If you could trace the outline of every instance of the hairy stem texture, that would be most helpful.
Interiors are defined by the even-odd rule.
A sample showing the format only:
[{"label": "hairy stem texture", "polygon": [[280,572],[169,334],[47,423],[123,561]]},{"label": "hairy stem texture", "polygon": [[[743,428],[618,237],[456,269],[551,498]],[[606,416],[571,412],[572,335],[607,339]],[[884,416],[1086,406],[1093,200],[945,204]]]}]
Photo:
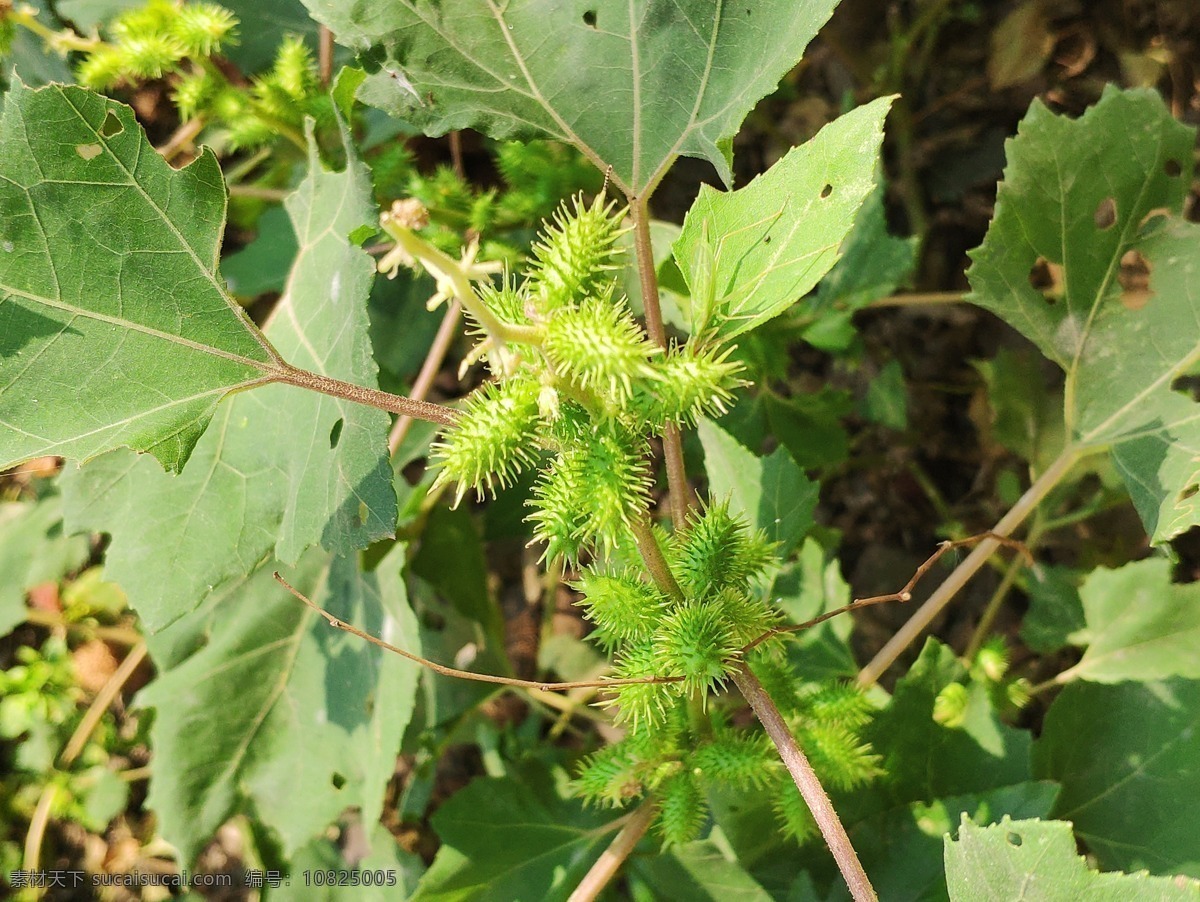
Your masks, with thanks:
[{"label": "hairy stem texture", "polygon": [[865,872],[838,816],[807,758],[799,747],[773,701],[748,667],[743,663],[733,672],[732,679],[761,722],[772,740],[816,822],[856,902],[877,902],[878,898]]},{"label": "hairy stem texture", "polygon": [[647,798],[633,813],[609,846],[597,860],[570,896],[568,902],[592,902],[612,880],[653,821],[656,807],[653,801]]}]

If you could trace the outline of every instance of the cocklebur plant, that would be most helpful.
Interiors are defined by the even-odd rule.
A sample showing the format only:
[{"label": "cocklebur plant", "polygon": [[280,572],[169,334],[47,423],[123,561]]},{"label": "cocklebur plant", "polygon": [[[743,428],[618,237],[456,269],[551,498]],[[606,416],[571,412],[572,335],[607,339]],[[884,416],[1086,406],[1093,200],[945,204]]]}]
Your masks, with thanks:
[{"label": "cocklebur plant", "polygon": [[[595,630],[591,637],[614,657],[613,675],[627,684],[613,688],[610,703],[628,735],[584,763],[576,784],[581,796],[599,804],[626,805],[646,795],[656,799],[658,827],[668,844],[693,840],[706,819],[708,786],[774,787],[784,830],[802,840],[817,828],[794,786],[783,786],[778,758],[761,736],[731,729],[718,709],[708,718],[699,713],[743,661],[743,649],[771,631],[781,617],[765,598],[766,573],[776,562],[775,550],[761,530],[751,530],[720,498],[694,509],[672,534],[650,527],[650,437],[725,409],[739,383],[731,342],[720,340],[716,310],[708,314],[712,328],[665,349],[651,342],[615,291],[623,213],[601,195],[589,205],[576,197],[546,228],[520,281],[506,276],[500,287],[484,285],[468,304],[495,378],[470,396],[456,422],[433,447],[439,484],[454,482],[458,502],[468,490],[493,495],[527,471],[537,471],[528,516],[546,558],[565,558],[572,566],[588,560],[573,585]],[[792,686],[794,719],[808,724],[804,736],[817,755],[817,770],[841,788],[854,785],[876,774],[870,750],[857,734],[867,710],[852,687],[827,687],[847,700],[837,718],[814,702],[805,704]],[[417,249],[393,213],[384,222],[402,248]],[[655,578],[629,560],[639,552],[662,567]],[[770,674],[771,643],[761,643],[753,655]]]}]

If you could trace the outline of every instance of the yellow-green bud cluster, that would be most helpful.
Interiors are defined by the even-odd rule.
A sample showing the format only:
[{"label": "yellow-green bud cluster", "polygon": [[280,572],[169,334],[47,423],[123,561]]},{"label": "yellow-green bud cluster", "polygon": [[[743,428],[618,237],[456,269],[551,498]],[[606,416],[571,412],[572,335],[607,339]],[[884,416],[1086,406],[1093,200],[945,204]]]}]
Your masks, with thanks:
[{"label": "yellow-green bud cluster", "polygon": [[624,302],[613,300],[611,284],[600,296],[587,296],[576,306],[559,308],[545,325],[544,352],[554,369],[584,391],[599,395],[623,406],[633,395],[634,380],[648,380],[656,376],[648,361],[661,350],[648,340],[644,332],[633,320]]},{"label": "yellow-green bud cluster", "polygon": [[82,85],[99,89],[109,89],[121,82],[160,78],[166,74],[178,71],[183,60],[206,58],[220,51],[221,45],[233,40],[237,19],[231,12],[213,3],[193,3],[181,6],[167,0],[150,0],[146,5],[126,11],[114,19],[108,30],[112,40],[90,51],[77,70],[77,77]]},{"label": "yellow-green bud cluster", "polygon": [[589,206],[585,206],[581,198],[575,197],[572,209],[562,208],[555,215],[552,223],[547,225],[543,239],[532,246],[534,259],[528,274],[530,295],[536,297],[538,310],[545,314],[573,305],[581,298],[602,293],[611,281],[619,251],[615,243],[622,232],[619,218],[613,215],[615,202],[606,202],[603,193]]}]

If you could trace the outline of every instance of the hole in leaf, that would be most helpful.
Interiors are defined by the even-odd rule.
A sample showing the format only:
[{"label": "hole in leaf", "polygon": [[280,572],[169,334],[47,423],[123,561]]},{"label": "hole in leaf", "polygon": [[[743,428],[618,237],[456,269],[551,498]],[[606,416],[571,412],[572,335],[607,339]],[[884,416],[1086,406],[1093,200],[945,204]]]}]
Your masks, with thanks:
[{"label": "hole in leaf", "polygon": [[766,235],[763,240],[764,244],[769,244],[772,240],[770,235]]},{"label": "hole in leaf", "polygon": [[588,10],[584,12],[582,19],[584,23],[591,28],[597,28],[597,12],[594,10]]},{"label": "hole in leaf", "polygon": [[830,196],[833,190],[833,186],[831,184],[827,184],[821,189],[820,196],[822,199],[827,198]]},{"label": "hole in leaf", "polygon": [[1063,267],[1053,263],[1043,257],[1038,257],[1029,272],[1028,277],[1029,285],[1042,294],[1049,305],[1055,304],[1062,293],[1065,284]]},{"label": "hole in leaf", "polygon": [[341,774],[336,772],[332,774],[331,780],[331,784],[335,789],[339,790],[343,788],[347,782],[345,777]]},{"label": "hole in leaf", "polygon": [[1173,380],[1170,387],[1174,391],[1187,395],[1191,400],[1200,402],[1200,376],[1192,375],[1184,375]]},{"label": "hole in leaf", "polygon": [[1183,501],[1193,497],[1200,491],[1200,484],[1192,484],[1179,493],[1179,501]]},{"label": "hole in leaf", "polygon": [[1019,847],[1023,844],[1023,840],[1020,834],[1011,831],[1006,835],[1006,840],[1011,846]]},{"label": "hole in leaf", "polygon": [[1135,310],[1143,309],[1152,297],[1150,287],[1150,267],[1148,262],[1138,250],[1132,248],[1121,257],[1118,278],[1122,291],[1121,300],[1126,309]]},{"label": "hole in leaf", "polygon": [[1097,228],[1102,231],[1109,229],[1116,223],[1117,217],[1117,210],[1115,200],[1111,197],[1105,197],[1098,205],[1094,214],[1094,222]]},{"label": "hole in leaf", "polygon": [[124,131],[124,127],[120,120],[114,112],[109,109],[99,131],[100,135],[105,138],[110,138],[120,134]]},{"label": "hole in leaf", "polygon": [[1172,211],[1165,207],[1159,207],[1150,210],[1144,216],[1139,224],[1139,228],[1144,230],[1148,227],[1157,227],[1163,223],[1159,220],[1164,220],[1170,215]]},{"label": "hole in leaf", "polygon": [[1172,178],[1179,177],[1182,173],[1182,165],[1178,160],[1172,159],[1167,159],[1164,164],[1164,171],[1166,175]]},{"label": "hole in leaf", "polygon": [[344,424],[344,418],[339,418],[334,424],[330,432],[329,438],[330,448],[332,449],[336,448],[340,440]]}]

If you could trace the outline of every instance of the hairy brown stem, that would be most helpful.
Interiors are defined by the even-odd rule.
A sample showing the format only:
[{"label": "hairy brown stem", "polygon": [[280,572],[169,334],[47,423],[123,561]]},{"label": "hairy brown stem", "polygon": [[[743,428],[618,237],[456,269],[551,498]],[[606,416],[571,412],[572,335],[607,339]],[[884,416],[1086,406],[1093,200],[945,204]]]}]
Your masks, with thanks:
[{"label": "hairy brown stem", "polygon": [[562,691],[585,688],[606,688],[640,684],[673,683],[682,681],[682,677],[621,678],[563,682],[534,681],[473,672],[449,667],[419,656],[382,640],[332,615],[294,587],[276,571],[274,579],[296,598],[327,621],[332,627],[344,631],[384,650],[398,655],[441,675],[474,681],[527,689],[546,691]]},{"label": "hairy brown stem", "polygon": [[655,584],[662,592],[678,602],[684,601],[684,594],[673,575],[654,534],[648,516],[643,516],[630,525],[640,554]]},{"label": "hairy brown stem", "polygon": [[876,902],[877,897],[839,818],[807,758],[799,747],[773,701],[746,664],[742,663],[733,671],[732,679],[770,736],[820,830],[856,902]]},{"label": "hairy brown stem", "polygon": [[633,813],[609,846],[596,861],[569,897],[568,902],[593,902],[612,880],[647,830],[653,819],[656,807],[653,799],[646,799]]},{"label": "hairy brown stem", "polygon": [[321,374],[297,368],[285,363],[272,373],[274,380],[379,409],[436,423],[443,426],[452,426],[457,422],[458,412],[446,406],[409,398],[327,377]]},{"label": "hairy brown stem", "polygon": [[319,55],[318,69],[320,82],[323,88],[328,88],[332,80],[334,45],[334,36],[331,30],[325,25],[320,25],[318,33],[318,48]]},{"label": "hairy brown stem", "polygon": [[[649,224],[649,214],[646,202],[643,198],[630,198],[629,212],[634,224],[634,244],[647,332],[654,342],[665,349],[668,345],[662,313]],[[678,529],[684,523],[689,506],[688,486],[683,455],[681,434],[678,427],[671,425],[665,430],[662,438],[672,518]]]}]

